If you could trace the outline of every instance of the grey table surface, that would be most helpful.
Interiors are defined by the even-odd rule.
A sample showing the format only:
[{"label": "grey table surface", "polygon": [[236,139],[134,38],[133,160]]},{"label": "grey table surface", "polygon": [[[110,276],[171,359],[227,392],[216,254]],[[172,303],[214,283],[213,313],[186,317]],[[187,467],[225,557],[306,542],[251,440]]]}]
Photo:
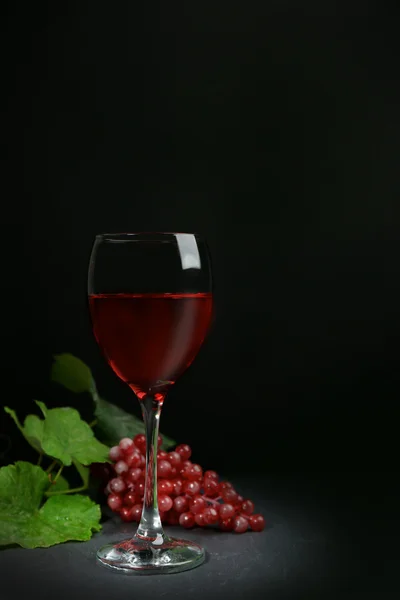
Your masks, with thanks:
[{"label": "grey table surface", "polygon": [[[169,534],[192,539],[207,549],[207,560],[201,567],[180,574],[147,576],[123,575],[104,568],[95,561],[96,549],[104,543],[115,542],[128,537],[135,531],[136,525],[120,523],[116,517],[105,522],[101,533],[97,534],[88,542],[63,544],[47,549],[26,550],[19,548],[7,548],[0,551],[1,600],[72,598],[95,598],[99,600],[122,597],[173,599],[217,598],[277,598],[376,598],[380,600],[400,597],[394,590],[399,564],[389,537],[384,516],[371,529],[361,528],[356,512],[343,510],[347,503],[340,490],[336,494],[318,492],[314,486],[283,478],[271,481],[267,478],[241,478],[236,488],[255,501],[257,511],[262,512],[269,524],[263,533],[250,532],[241,535],[200,528],[186,531],[179,527],[165,527]],[[364,513],[359,513],[360,520],[364,518]],[[360,536],[360,532],[365,530],[365,536]]]}]

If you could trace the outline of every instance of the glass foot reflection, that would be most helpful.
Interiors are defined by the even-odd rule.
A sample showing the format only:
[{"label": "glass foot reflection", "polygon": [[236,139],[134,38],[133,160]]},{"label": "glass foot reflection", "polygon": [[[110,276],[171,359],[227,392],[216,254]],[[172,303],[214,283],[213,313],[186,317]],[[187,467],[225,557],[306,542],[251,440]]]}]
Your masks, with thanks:
[{"label": "glass foot reflection", "polygon": [[127,573],[145,574],[164,573],[175,573],[195,568],[205,561],[205,552],[202,547],[193,542],[161,535],[154,540],[145,540],[137,537],[115,544],[108,544],[99,549],[97,553],[97,559],[104,566]]}]

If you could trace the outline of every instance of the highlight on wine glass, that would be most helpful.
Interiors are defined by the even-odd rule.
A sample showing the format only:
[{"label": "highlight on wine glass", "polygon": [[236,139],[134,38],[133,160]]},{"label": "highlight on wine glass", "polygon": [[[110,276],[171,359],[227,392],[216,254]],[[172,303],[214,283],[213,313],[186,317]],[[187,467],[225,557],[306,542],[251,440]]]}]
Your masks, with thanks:
[{"label": "highlight on wine glass", "polygon": [[136,533],[132,538],[113,545],[109,544],[98,550],[97,558],[105,566],[125,572],[142,573],[172,573],[194,568],[205,560],[205,550],[196,543],[168,537],[162,529],[157,500],[157,456],[159,423],[162,406],[168,390],[193,361],[205,338],[210,325],[212,312],[211,269],[209,253],[205,242],[198,234],[184,233],[113,233],[96,235],[90,259],[88,283],[89,305],[95,337],[112,369],[132,390],[140,402],[146,431],[146,468],[145,489],[142,516]]}]

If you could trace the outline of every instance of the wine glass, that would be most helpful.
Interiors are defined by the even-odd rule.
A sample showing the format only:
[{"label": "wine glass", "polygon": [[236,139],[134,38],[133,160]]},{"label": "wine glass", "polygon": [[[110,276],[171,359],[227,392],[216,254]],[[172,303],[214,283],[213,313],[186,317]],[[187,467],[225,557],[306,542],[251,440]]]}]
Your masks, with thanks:
[{"label": "wine glass", "polygon": [[136,533],[131,539],[115,544],[108,544],[97,551],[97,558],[104,565],[124,572],[143,573],[173,573],[193,568],[204,562],[205,552],[197,543],[171,538],[164,533],[159,514],[157,496],[157,456],[159,423],[162,406],[168,390],[193,361],[207,334],[212,314],[211,265],[206,243],[195,233],[113,233],[96,235],[90,259],[88,282],[89,305],[95,337],[112,369],[133,391],[140,403],[146,432],[146,467],[145,490],[141,520]]}]

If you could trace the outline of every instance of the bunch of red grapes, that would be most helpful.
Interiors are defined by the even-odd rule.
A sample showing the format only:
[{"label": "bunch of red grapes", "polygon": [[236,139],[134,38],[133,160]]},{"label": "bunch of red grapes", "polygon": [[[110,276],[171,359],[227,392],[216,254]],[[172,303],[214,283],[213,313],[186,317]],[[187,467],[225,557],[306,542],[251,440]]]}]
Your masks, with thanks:
[{"label": "bunch of red grapes", "polygon": [[[242,533],[250,529],[258,532],[264,530],[265,520],[261,514],[254,514],[254,503],[250,500],[246,500],[235,491],[231,483],[224,481],[220,482],[217,472],[208,470],[204,472],[201,466],[190,461],[192,450],[187,444],[181,444],[173,451],[158,450],[158,465],[157,469],[158,487],[158,505],[162,522],[171,525],[180,525],[185,528],[190,528],[196,525],[202,527],[209,525],[218,526],[221,530]],[[105,492],[108,496],[107,501],[109,507],[120,515],[121,519],[128,522],[140,521],[142,510],[145,482],[145,435],[139,434],[132,439],[123,437],[117,446],[111,447],[109,455],[113,463],[113,477],[108,481]],[[159,448],[163,440],[159,435],[158,444]]]}]

